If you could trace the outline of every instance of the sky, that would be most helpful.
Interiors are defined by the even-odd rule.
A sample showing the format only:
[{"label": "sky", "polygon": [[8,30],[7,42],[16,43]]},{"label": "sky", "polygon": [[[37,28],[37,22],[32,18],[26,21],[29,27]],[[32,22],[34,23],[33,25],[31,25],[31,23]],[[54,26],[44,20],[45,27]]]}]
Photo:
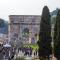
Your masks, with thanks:
[{"label": "sky", "polygon": [[45,5],[47,5],[50,11],[50,12],[56,9],[56,8],[60,8],[60,0],[0,0],[0,18],[5,19],[3,20],[9,21],[9,15],[41,15],[42,14],[42,10]]}]

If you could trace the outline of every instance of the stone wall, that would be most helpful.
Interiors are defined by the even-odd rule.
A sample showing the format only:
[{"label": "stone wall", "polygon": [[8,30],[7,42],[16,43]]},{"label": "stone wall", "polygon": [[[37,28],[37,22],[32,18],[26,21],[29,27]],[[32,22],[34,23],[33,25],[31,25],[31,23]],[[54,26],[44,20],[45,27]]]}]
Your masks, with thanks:
[{"label": "stone wall", "polygon": [[[19,41],[25,43],[35,43],[36,41],[36,35],[35,37],[36,33],[38,35],[39,34],[39,30],[41,17],[38,15],[11,15],[9,16],[10,22],[10,40],[14,40]],[[28,29],[30,31],[26,32]],[[27,30],[25,31],[24,32],[25,29]],[[31,41],[30,42],[30,40],[31,40]]]}]

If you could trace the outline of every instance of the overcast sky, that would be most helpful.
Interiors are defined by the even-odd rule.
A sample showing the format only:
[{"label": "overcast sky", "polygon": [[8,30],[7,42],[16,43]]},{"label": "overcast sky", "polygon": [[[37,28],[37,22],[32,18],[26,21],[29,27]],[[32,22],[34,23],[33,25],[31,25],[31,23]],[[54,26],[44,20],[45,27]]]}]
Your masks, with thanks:
[{"label": "overcast sky", "polygon": [[9,21],[9,17],[7,16],[12,15],[41,15],[43,7],[46,5],[47,5],[51,12],[52,11],[56,9],[56,8],[60,8],[60,0],[0,0],[0,18],[4,19],[8,21]]}]

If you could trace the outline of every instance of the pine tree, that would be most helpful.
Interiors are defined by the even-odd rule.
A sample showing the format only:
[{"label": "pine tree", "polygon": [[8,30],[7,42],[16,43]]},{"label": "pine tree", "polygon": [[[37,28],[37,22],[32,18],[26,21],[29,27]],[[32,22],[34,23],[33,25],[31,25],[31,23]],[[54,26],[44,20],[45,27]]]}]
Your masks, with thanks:
[{"label": "pine tree", "polygon": [[60,60],[59,57],[60,59],[60,10],[58,10],[57,17],[56,18],[56,22],[54,28],[54,52],[55,58],[56,56],[58,60]]},{"label": "pine tree", "polygon": [[[39,40],[38,44],[39,46],[39,56],[41,60],[41,56],[43,57],[47,57],[45,56],[50,57],[48,56],[52,53],[51,46],[51,21],[50,16],[51,18],[48,7],[46,5],[43,9],[43,10],[40,23],[40,27]],[[44,59],[43,58],[43,60],[44,60]]]}]

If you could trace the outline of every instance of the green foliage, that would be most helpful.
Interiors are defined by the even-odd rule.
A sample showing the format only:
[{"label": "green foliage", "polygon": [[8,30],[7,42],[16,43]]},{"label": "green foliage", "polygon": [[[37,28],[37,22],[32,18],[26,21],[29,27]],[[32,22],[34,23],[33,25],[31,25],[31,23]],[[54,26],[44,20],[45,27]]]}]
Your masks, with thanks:
[{"label": "green foliage", "polygon": [[0,19],[0,27],[4,27],[4,20],[2,19]]},{"label": "green foliage", "polygon": [[0,33],[4,33],[2,34],[8,33],[8,22],[3,20],[4,19],[0,19]]},{"label": "green foliage", "polygon": [[39,47],[39,56],[48,56],[52,53],[51,44],[51,18],[48,7],[46,5],[43,9],[42,15],[40,23],[40,28],[39,39],[38,43]]},{"label": "green foliage", "polygon": [[55,24],[56,20],[56,16],[52,16],[51,19],[51,24]]},{"label": "green foliage", "polygon": [[60,10],[58,10],[58,13],[56,18],[56,22],[54,28],[54,54],[56,57],[60,57]]},{"label": "green foliage", "polygon": [[39,48],[38,44],[27,44],[23,46],[29,48],[30,47],[34,50],[38,49],[36,50],[40,49]]},{"label": "green foliage", "polygon": [[25,28],[22,33],[23,35],[23,37],[28,37],[29,35],[29,29],[27,28]]}]

